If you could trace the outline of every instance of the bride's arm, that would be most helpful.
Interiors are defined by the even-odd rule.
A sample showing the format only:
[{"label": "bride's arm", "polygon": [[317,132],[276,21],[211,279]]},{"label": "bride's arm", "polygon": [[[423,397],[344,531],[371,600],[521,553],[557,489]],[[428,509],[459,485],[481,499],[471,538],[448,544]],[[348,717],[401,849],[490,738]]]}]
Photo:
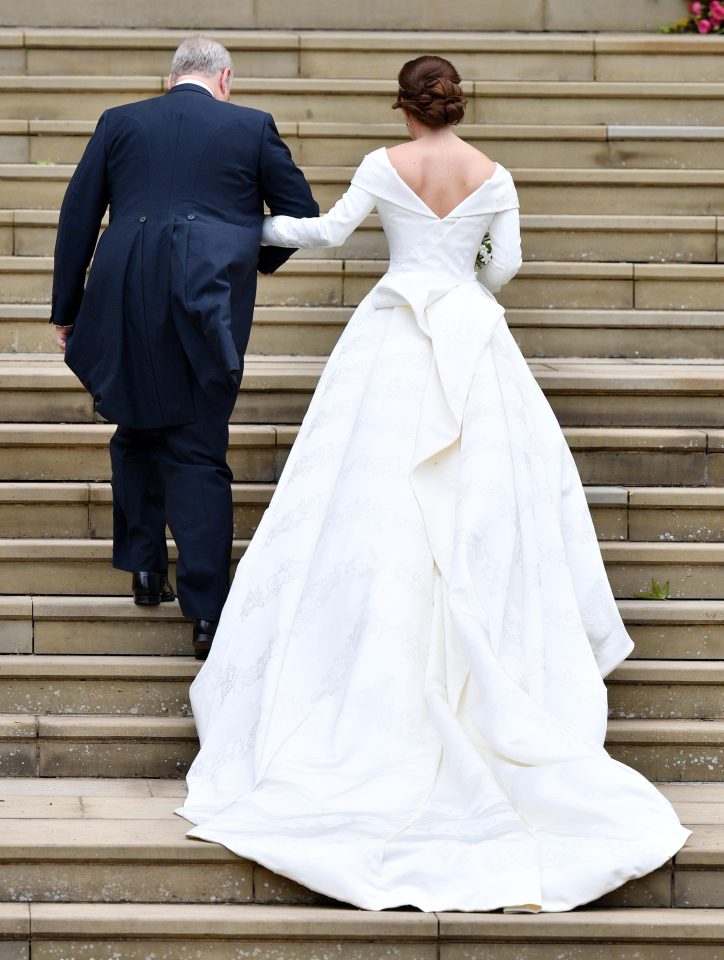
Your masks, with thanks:
[{"label": "bride's arm", "polygon": [[477,272],[477,278],[490,292],[496,293],[517,274],[522,264],[519,211],[517,207],[497,213],[491,222],[489,230],[492,252],[492,260]]},{"label": "bride's arm", "polygon": [[374,196],[352,182],[347,191],[328,213],[319,217],[296,218],[282,215],[264,218],[261,244],[282,247],[336,247],[341,245],[354,230],[374,209],[377,200]]}]

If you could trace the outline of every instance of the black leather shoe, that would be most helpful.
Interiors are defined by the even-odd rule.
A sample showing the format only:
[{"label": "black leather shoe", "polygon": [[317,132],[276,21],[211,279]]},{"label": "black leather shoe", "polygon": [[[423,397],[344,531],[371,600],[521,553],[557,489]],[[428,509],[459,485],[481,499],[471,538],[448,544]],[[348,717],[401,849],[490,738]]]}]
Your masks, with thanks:
[{"label": "black leather shoe", "polygon": [[177,598],[168,580],[167,574],[145,571],[133,572],[132,587],[134,601],[137,605],[148,606],[155,606],[162,602],[172,602]]},{"label": "black leather shoe", "polygon": [[195,658],[198,660],[205,660],[210,650],[217,626],[217,621],[210,621],[202,619],[197,619],[194,624],[193,637],[193,645]]},{"label": "black leather shoe", "polygon": [[176,595],[166,574],[163,577],[160,595],[160,603],[173,602],[176,600]]}]

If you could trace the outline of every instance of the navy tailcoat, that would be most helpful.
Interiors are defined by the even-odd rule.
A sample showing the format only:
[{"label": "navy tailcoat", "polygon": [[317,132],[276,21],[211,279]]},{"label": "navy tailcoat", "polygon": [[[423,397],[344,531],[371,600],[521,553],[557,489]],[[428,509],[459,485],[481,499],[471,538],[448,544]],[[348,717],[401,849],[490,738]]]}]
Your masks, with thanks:
[{"label": "navy tailcoat", "polygon": [[[163,96],[110,109],[103,114],[64,196],[56,244],[51,323],[74,326],[66,351],[66,362],[94,397],[96,410],[109,421],[142,430],[195,422],[192,380],[213,391],[238,389],[252,320],[258,271],[271,274],[294,251],[259,246],[265,201],[273,215],[316,216],[319,211],[301,171],[297,168],[268,113],[216,100],[201,86],[181,83]],[[110,223],[96,247],[102,216],[110,205]],[[86,284],[86,271],[93,255],[93,264]]]}]

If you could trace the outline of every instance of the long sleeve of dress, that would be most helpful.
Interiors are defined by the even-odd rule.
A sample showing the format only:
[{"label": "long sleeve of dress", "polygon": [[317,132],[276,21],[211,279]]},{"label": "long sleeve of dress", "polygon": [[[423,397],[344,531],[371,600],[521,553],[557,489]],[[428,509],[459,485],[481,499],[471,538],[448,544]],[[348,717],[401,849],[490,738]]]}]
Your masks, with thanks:
[{"label": "long sleeve of dress", "polygon": [[356,185],[353,180],[346,192],[327,214],[319,217],[296,218],[282,215],[266,217],[263,224],[262,245],[271,245],[281,247],[336,247],[341,245],[354,230],[374,209],[377,199],[367,191]]},{"label": "long sleeve of dress", "polygon": [[496,293],[516,275],[522,264],[519,209],[515,208],[500,211],[494,216],[488,231],[490,235],[492,251],[492,260],[477,272],[478,281],[491,292]]}]

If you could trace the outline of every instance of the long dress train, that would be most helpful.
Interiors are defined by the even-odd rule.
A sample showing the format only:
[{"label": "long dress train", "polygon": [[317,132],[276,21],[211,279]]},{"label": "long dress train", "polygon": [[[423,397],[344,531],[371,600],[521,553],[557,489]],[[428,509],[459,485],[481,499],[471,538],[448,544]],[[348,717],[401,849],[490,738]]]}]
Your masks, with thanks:
[{"label": "long dress train", "polygon": [[[410,904],[426,910],[484,910],[527,904],[550,912],[571,909],[659,866],[680,848],[688,836],[667,800],[640,774],[611,758],[604,749],[608,701],[602,679],[633,649],[609,588],[580,479],[556,419],[506,326],[503,310],[492,294],[517,271],[520,261],[517,195],[509,173],[498,165],[492,177],[444,218],[437,217],[398,176],[384,149],[367,155],[343,199],[324,217],[302,221],[280,216],[266,222],[264,237],[280,246],[338,245],[376,206],[390,246],[390,269],[358,307],[329,359],[269,508],[239,566],[209,658],[190,691],[202,748],[188,775],[189,796],[180,813],[197,825],[188,836],[212,840],[330,897],[374,909]],[[492,234],[493,262],[474,275],[475,255],[486,229]]]}]

